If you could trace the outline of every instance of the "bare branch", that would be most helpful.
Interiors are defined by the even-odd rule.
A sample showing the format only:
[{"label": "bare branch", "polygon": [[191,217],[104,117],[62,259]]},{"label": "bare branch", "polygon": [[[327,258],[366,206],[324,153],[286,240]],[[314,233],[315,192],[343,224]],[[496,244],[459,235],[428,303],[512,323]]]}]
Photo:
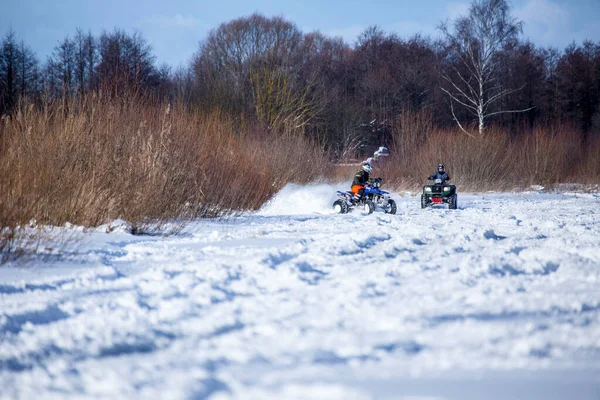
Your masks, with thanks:
[{"label": "bare branch", "polygon": [[520,113],[529,111],[533,109],[535,107],[528,107],[530,108],[519,110],[511,110],[499,111],[487,114],[486,116],[490,116],[507,113]]},{"label": "bare branch", "polygon": [[484,103],[484,107],[487,107],[488,105],[509,94],[511,94],[521,90],[526,86],[524,85],[523,84],[520,88],[516,89],[507,89],[503,90],[496,94],[492,96]]},{"label": "bare branch", "polygon": [[477,93],[476,93],[474,88],[471,86],[471,82],[466,80],[463,76],[458,70],[455,66],[452,67],[459,77],[464,83],[467,87],[471,93],[471,94],[475,99],[477,97]]},{"label": "bare branch", "polygon": [[469,136],[472,137],[474,137],[475,136],[463,128],[455,114],[452,102],[451,100],[451,109],[453,117],[455,121],[461,130]]},{"label": "bare branch", "polygon": [[[462,102],[458,100],[457,101],[463,105],[469,108],[474,108],[478,105],[476,101],[467,95],[448,77],[444,75],[441,76],[448,81],[461,95],[473,104],[473,106],[465,104]],[[441,87],[442,90],[453,97],[455,97],[456,96],[445,89],[446,88]]]},{"label": "bare branch", "polygon": [[441,90],[448,94],[451,98],[453,100],[457,102],[465,107],[470,110],[477,115],[477,108],[469,105],[463,102],[458,98],[454,95],[445,89],[446,88],[441,87]]}]

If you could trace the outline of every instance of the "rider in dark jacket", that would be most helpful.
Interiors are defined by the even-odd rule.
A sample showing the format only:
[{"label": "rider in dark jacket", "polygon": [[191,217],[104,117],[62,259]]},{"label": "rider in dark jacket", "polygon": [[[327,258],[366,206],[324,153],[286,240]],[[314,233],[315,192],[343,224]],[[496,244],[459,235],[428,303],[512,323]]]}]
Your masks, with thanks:
[{"label": "rider in dark jacket", "polygon": [[446,185],[446,181],[450,180],[450,176],[448,174],[445,170],[444,165],[440,163],[437,167],[437,171],[427,179],[436,181],[434,180],[440,179],[442,184]]},{"label": "rider in dark jacket", "polygon": [[358,202],[362,196],[364,192],[365,186],[368,182],[370,178],[370,173],[372,170],[372,166],[368,163],[364,163],[361,169],[355,175],[352,185],[351,189],[354,194],[353,202]]}]

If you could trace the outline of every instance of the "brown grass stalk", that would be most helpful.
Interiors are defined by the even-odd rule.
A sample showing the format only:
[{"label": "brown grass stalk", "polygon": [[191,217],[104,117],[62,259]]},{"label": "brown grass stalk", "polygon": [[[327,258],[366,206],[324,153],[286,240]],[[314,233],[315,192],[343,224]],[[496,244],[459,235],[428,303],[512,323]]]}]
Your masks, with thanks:
[{"label": "brown grass stalk", "polygon": [[300,137],[270,141],[265,135],[248,128],[235,132],[230,121],[217,112],[207,115],[190,112],[182,106],[156,105],[139,95],[115,99],[98,94],[70,100],[49,102],[40,107],[22,104],[12,116],[3,120],[0,126],[0,226],[5,228],[0,239],[0,251],[8,248],[15,235],[15,230],[32,220],[41,225],[62,225],[67,222],[85,226],[96,226],[118,218],[126,220],[139,227],[153,221],[220,216],[239,211],[257,209],[288,181],[307,182],[323,175],[326,163],[323,152],[311,142]]}]

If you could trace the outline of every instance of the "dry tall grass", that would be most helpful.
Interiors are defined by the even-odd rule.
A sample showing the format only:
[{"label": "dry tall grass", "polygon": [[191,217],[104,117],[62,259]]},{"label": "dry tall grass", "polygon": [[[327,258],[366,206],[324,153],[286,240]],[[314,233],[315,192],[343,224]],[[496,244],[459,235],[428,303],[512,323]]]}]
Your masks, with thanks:
[{"label": "dry tall grass", "polygon": [[[427,182],[427,177],[433,173],[438,163],[444,163],[453,181],[462,190],[475,191],[529,189],[533,184],[551,188],[561,183],[600,184],[600,137],[583,145],[581,133],[567,125],[557,125],[542,127],[512,135],[504,129],[490,128],[480,137],[469,137],[457,129],[443,130],[433,128],[431,115],[424,111],[416,113],[407,110],[395,123],[393,130],[394,134],[390,157],[375,165],[374,174],[387,180],[387,187],[399,190],[417,190]],[[351,171],[359,166],[348,167],[337,167],[336,176],[344,174],[351,180]]]},{"label": "dry tall grass", "polygon": [[597,135],[595,139],[591,139],[583,149],[582,159],[578,162],[575,171],[575,175],[571,178],[572,182],[584,183],[592,185],[600,185],[600,135]]},{"label": "dry tall grass", "polygon": [[[49,102],[41,106],[22,104],[12,116],[4,118],[0,124],[0,255],[6,255],[19,228],[34,220],[37,225],[62,225],[67,222],[85,226],[95,226],[119,218],[129,221],[137,231],[147,229],[156,221],[218,216],[259,207],[288,182],[306,183],[322,177],[347,179],[349,185],[357,166],[331,167],[321,147],[301,135],[275,136],[259,123],[242,127],[216,112],[207,116],[192,112],[182,106],[160,106],[139,96],[111,98],[97,94],[73,100]],[[505,131],[491,129],[481,137],[469,137],[456,130],[435,130],[430,114],[406,112],[393,127],[394,137],[390,156],[377,164],[374,174],[385,178],[387,188],[416,190],[423,184],[439,162],[443,162],[460,190],[516,190],[535,184],[551,187],[559,183],[600,184],[600,138],[591,139],[583,146],[580,133],[566,126],[554,126],[512,136]]]},{"label": "dry tall grass", "polygon": [[462,190],[519,190],[528,188],[535,184],[551,188],[560,183],[600,183],[598,176],[594,171],[600,166],[600,139],[587,146],[582,146],[581,135],[572,129],[558,126],[547,128],[536,128],[531,132],[513,136],[502,130],[490,130],[481,137],[469,137],[458,131],[431,131],[422,145],[416,146],[408,156],[401,159],[395,154],[390,162],[382,165],[384,173],[392,178],[397,188],[415,189],[426,182],[427,176],[434,172],[437,164],[443,162],[452,178],[452,183],[460,186]]},{"label": "dry tall grass", "polygon": [[139,97],[115,99],[96,95],[67,102],[57,101],[41,106],[23,105],[9,118],[5,118],[0,125],[0,227],[4,228],[0,244],[0,251],[10,243],[15,228],[33,220],[42,225],[62,225],[67,222],[87,226],[95,226],[117,218],[125,219],[139,228],[149,221],[181,218],[213,217],[237,211],[257,209],[288,181],[305,182],[322,177],[326,166],[325,154],[312,143],[300,137],[271,141],[254,127],[235,131],[230,122],[218,114],[200,115],[182,107],[158,106]]}]

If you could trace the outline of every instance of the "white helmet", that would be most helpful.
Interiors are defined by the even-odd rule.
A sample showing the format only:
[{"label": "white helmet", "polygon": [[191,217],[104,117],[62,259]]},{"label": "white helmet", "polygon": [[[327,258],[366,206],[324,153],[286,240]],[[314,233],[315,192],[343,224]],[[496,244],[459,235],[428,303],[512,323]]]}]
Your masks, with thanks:
[{"label": "white helmet", "polygon": [[367,163],[366,163],[362,165],[362,169],[366,172],[371,174],[372,168],[371,164]]}]

